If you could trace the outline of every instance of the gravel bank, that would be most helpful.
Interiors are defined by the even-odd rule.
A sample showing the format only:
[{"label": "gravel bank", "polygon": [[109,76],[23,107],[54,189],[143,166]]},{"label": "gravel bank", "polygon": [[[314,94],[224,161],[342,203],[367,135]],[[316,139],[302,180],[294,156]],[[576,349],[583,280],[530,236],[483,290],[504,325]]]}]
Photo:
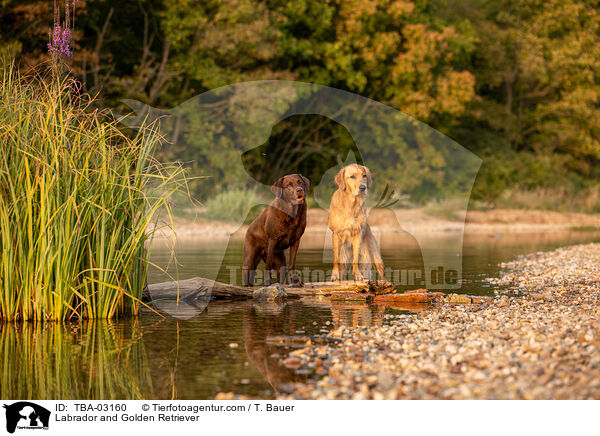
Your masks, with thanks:
[{"label": "gravel bank", "polygon": [[391,319],[388,325],[364,328],[340,328],[329,334],[343,339],[343,345],[329,345],[309,347],[294,351],[283,364],[314,372],[324,377],[312,379],[306,384],[285,385],[286,392],[279,396],[283,399],[600,399],[600,244],[589,244],[558,249],[552,252],[529,255],[501,265],[506,270],[502,278],[489,280],[508,287],[492,303],[484,305],[444,305],[418,315],[401,315]]}]

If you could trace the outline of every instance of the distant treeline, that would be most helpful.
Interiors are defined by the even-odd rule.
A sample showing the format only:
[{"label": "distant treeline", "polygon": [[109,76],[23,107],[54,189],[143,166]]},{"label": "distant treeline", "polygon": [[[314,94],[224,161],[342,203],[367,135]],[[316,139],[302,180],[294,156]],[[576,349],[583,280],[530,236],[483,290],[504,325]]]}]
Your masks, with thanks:
[{"label": "distant treeline", "polygon": [[[155,107],[170,108],[206,90],[237,82],[264,79],[285,79],[311,82],[343,89],[377,100],[411,115],[437,129],[478,155],[484,162],[475,185],[474,198],[492,204],[512,192],[557,189],[563,200],[589,190],[596,192],[600,170],[600,1],[576,0],[236,0],[79,0],[76,5],[74,56],[71,61],[73,71],[85,84],[89,93],[100,93],[104,106],[122,110],[121,98],[136,99]],[[53,15],[53,1],[0,1],[0,50],[8,57],[17,57],[22,69],[35,66],[48,57],[46,45]],[[323,171],[323,156],[340,154],[350,146],[338,126],[312,117],[293,117],[277,126],[271,141],[294,142],[305,171]],[[228,158],[205,158],[204,174],[215,176],[226,169]],[[191,154],[180,155],[176,146],[164,149],[167,157],[188,160]],[[257,167],[261,156],[245,155],[247,168]],[[195,189],[217,191],[220,187],[199,181]],[[588,210],[599,207],[595,200]],[[230,156],[225,149],[219,155]]]}]

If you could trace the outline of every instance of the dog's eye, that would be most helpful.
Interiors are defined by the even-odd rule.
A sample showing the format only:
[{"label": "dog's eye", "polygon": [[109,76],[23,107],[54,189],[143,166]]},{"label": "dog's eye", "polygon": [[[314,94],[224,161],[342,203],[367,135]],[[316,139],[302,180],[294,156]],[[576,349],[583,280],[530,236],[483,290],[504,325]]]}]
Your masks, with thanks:
[{"label": "dog's eye", "polygon": [[357,178],[353,175],[349,177],[352,179],[354,179]]}]

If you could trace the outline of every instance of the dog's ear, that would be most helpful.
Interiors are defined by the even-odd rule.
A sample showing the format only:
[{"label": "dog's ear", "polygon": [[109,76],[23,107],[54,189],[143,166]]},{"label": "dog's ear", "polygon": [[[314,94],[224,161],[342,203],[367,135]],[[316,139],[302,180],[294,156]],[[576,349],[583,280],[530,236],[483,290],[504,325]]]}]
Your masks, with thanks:
[{"label": "dog's ear", "polygon": [[304,191],[307,192],[308,192],[310,185],[310,180],[306,177],[300,174],[298,174],[298,175],[302,181],[304,185]]},{"label": "dog's ear", "polygon": [[345,167],[339,171],[335,177],[335,182],[340,189],[340,190],[344,191],[346,190],[345,175]]},{"label": "dog's ear", "polygon": [[372,180],[372,176],[370,171],[368,167],[364,166],[363,167],[366,173],[367,179],[367,188],[369,189],[371,188]]},{"label": "dog's ear", "polygon": [[284,177],[281,177],[272,185],[271,190],[277,197],[283,197],[283,185]]}]

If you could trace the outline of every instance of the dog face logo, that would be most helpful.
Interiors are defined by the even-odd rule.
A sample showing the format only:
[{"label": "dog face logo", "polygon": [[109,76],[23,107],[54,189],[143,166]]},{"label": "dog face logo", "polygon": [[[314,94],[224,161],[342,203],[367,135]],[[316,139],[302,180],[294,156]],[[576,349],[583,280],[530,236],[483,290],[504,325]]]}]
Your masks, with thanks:
[{"label": "dog face logo", "polygon": [[[352,93],[320,85],[301,82],[267,80],[239,83],[205,92],[168,110],[157,109],[135,100],[122,100],[134,113],[120,119],[124,125],[135,129],[153,122],[168,142],[184,152],[182,159],[192,161],[189,178],[207,180],[206,191],[194,199],[201,203],[207,202],[218,184],[225,186],[245,186],[257,193],[255,206],[265,207],[258,199],[271,199],[273,194],[287,197],[294,203],[306,202],[307,186],[301,187],[298,179],[292,186],[284,186],[283,174],[302,173],[313,181],[312,195],[316,205],[327,211],[333,194],[338,189],[375,209],[388,209],[386,226],[395,234],[405,234],[420,251],[410,263],[419,265],[413,283],[409,277],[406,282],[430,289],[455,289],[461,287],[462,269],[462,243],[466,211],[472,187],[482,160],[443,134],[410,116],[383,104]],[[297,131],[278,139],[285,142],[281,157],[264,145],[280,131],[274,128],[295,116],[317,116],[343,127],[350,140],[349,149],[341,147],[309,173],[292,161],[311,153],[319,153],[340,133],[337,127],[325,137],[309,137],[307,149],[296,150]],[[422,230],[420,224],[404,227],[402,211],[390,208],[401,197],[410,198],[418,206],[434,200],[452,200],[453,214],[457,219],[441,251],[439,240],[431,237],[431,232]],[[211,268],[203,269],[204,289],[210,294],[214,281],[218,279],[229,242],[225,237],[211,245]],[[331,233],[315,232],[322,242],[312,238],[313,245],[322,245],[324,269],[334,260]],[[204,163],[218,159],[224,161],[223,168],[206,178]],[[265,164],[261,174],[269,177],[254,177],[242,158],[246,156],[258,166]],[[178,304],[176,310],[168,309],[175,316],[186,318],[205,308],[197,304],[187,313]],[[411,268],[396,268],[399,276],[390,280],[404,282],[407,275],[414,272]],[[238,284],[242,273],[233,272],[230,284]],[[310,133],[321,124],[300,127]],[[440,269],[448,273],[443,280],[438,280]],[[394,250],[400,252],[405,248],[399,244]],[[236,218],[240,228],[244,219]],[[323,276],[320,281],[331,278]]]},{"label": "dog face logo", "polygon": [[14,433],[17,428],[22,429],[49,429],[50,411],[45,408],[34,403],[24,401],[2,406],[6,409],[6,428],[9,433]]}]

